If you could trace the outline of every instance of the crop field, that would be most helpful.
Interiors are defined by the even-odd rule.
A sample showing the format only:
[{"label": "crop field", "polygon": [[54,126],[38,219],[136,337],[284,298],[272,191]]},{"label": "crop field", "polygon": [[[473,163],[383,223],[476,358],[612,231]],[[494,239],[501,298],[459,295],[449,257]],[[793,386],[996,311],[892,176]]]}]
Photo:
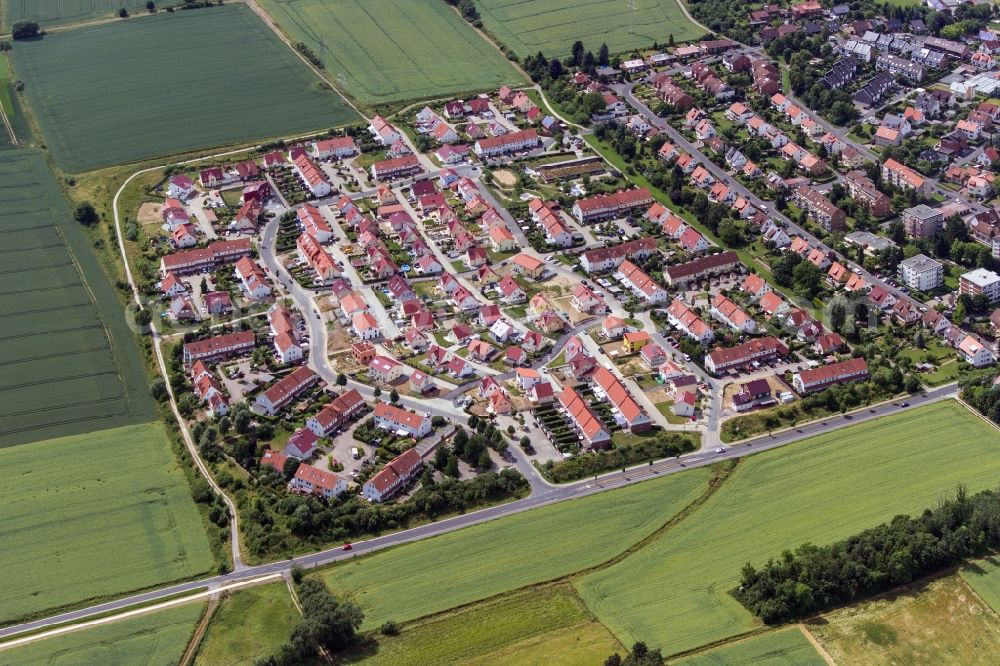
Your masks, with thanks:
[{"label": "crop field", "polygon": [[681,10],[677,0],[635,0],[636,11],[628,11],[624,3],[601,0],[479,0],[476,4],[485,28],[499,40],[521,57],[541,51],[548,57],[560,57],[569,54],[573,43],[579,39],[596,57],[601,43],[607,43],[612,54],[632,49],[650,47],[653,43],[666,44],[671,33],[677,42],[697,39],[706,32],[690,21]]},{"label": "crop field", "polygon": [[970,563],[960,569],[960,576],[995,612],[1000,613],[1000,559],[995,556],[991,556]]},{"label": "crop field", "polygon": [[284,581],[238,590],[225,600],[213,617],[199,648],[195,663],[213,666],[233,666],[252,662],[259,657],[265,657],[275,654],[288,639],[295,624],[301,617],[294,604]]},{"label": "crop field", "polygon": [[825,662],[798,628],[788,628],[741,641],[676,661],[671,663],[677,666],[824,666]]},{"label": "crop field", "polygon": [[959,576],[952,575],[921,585],[907,587],[897,593],[823,615],[820,621],[810,624],[809,629],[837,664],[863,664],[867,666],[891,666],[901,664],[993,664],[1000,653],[1000,620],[969,588]]},{"label": "crop field", "polygon": [[405,621],[531,584],[555,578],[604,562],[656,530],[706,489],[710,471],[697,470],[578,500],[561,503],[410,544],[338,565],[323,572],[324,581],[332,591],[352,594],[366,612],[365,628],[375,628],[387,620]]},{"label": "crop field", "polygon": [[21,20],[34,20],[44,27],[96,19],[117,17],[118,11],[124,7],[131,13],[137,11],[145,12],[146,0],[0,0],[0,14],[8,27]]},{"label": "crop field", "polygon": [[1000,464],[995,431],[954,401],[947,401],[840,430],[749,458],[705,504],[661,538],[613,566],[574,581],[584,600],[624,645],[639,639],[664,648],[664,654],[673,654],[753,629],[759,622],[728,594],[738,581],[740,569],[747,561],[757,565],[805,542],[823,545],[886,521],[900,513],[919,512],[963,484],[972,492],[995,486]]},{"label": "crop field", "polygon": [[0,651],[0,663],[24,666],[40,666],[88,664],[130,664],[161,665],[178,663],[204,610],[204,603],[190,603],[116,622],[79,630]]},{"label": "crop field", "polygon": [[495,46],[480,35],[444,2],[423,0],[381,0],[377,3],[360,0],[341,0],[333,4],[322,0],[261,0],[261,4],[293,41],[303,42],[323,60],[327,70],[348,94],[366,106],[385,103],[444,96],[457,93],[494,89],[505,83],[525,83],[523,77]]},{"label": "crop field", "polygon": [[0,489],[0,557],[5,569],[4,602],[0,610],[0,623],[96,597],[119,594],[208,572],[213,564],[201,518],[193,502],[186,477],[173,458],[163,424],[153,423],[101,431],[0,449],[0,467],[6,474]]},{"label": "crop field", "polygon": [[126,326],[120,304],[90,248],[86,236],[74,220],[40,153],[25,150],[0,151],[0,273],[3,277],[0,298],[0,447],[151,420],[156,416],[132,333]]},{"label": "crop field", "polygon": [[596,621],[591,621],[562,629],[557,629],[513,644],[484,655],[463,662],[463,666],[494,666],[499,663],[508,666],[546,666],[557,663],[561,666],[594,666],[601,658],[624,650],[605,627]]},{"label": "crop field", "polygon": [[25,93],[55,158],[63,169],[73,173],[193,150],[319,130],[358,119],[355,113],[332,91],[244,4],[172,13],[51,34],[40,40],[20,43],[13,56],[17,77],[27,82]]},{"label": "crop field", "polygon": [[[359,661],[369,665],[416,666],[427,664],[508,663],[517,663],[518,655],[537,659],[541,656],[534,650],[525,655],[521,647],[525,641],[539,641],[543,644],[554,638],[565,645],[564,633],[578,632],[592,650],[588,664],[598,663],[620,646],[594,619],[570,585],[564,584],[508,595],[405,627],[397,638],[380,637],[377,652]],[[570,642],[567,653],[560,652],[557,662],[535,661],[534,663],[571,663],[585,656],[582,649]]]},{"label": "crop field", "polygon": [[11,90],[10,65],[6,55],[0,53],[0,107],[9,118],[14,112]]}]

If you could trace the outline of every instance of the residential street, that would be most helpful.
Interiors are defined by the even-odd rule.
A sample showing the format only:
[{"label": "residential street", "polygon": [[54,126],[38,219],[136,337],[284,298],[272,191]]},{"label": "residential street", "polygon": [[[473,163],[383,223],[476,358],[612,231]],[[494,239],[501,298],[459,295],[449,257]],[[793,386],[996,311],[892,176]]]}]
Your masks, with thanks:
[{"label": "residential street", "polygon": [[[785,224],[790,235],[794,234],[803,237],[813,246],[828,252],[832,249],[776,209],[772,202],[764,201],[759,198],[728,173],[713,162],[697,147],[667,122],[655,114],[640,100],[633,95],[632,90],[635,84],[622,84],[615,87],[616,92],[653,125],[668,135],[671,141],[696,158],[715,178],[724,182],[735,192],[749,201],[755,206],[764,211],[775,220]],[[890,292],[898,299],[904,299],[919,308],[920,304],[905,294],[874,276],[858,264],[857,269],[868,284],[877,285]]]}]

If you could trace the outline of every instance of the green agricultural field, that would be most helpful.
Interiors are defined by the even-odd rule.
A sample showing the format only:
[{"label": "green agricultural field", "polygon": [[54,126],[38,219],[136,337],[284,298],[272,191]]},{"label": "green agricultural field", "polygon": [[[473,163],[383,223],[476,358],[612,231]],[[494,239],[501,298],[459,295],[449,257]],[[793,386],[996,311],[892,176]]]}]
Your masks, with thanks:
[{"label": "green agricultural field", "polygon": [[972,562],[960,569],[960,577],[995,611],[1000,613],[1000,558],[993,556]]},{"label": "green agricultural field", "polygon": [[85,234],[73,217],[40,151],[0,151],[0,274],[4,278],[0,287],[0,447],[153,420],[156,410],[146,385],[146,377],[132,333],[126,325],[119,300],[98,263]]},{"label": "green agricultural field", "polygon": [[0,0],[0,12],[8,27],[21,20],[34,20],[44,27],[90,20],[117,17],[119,9],[125,8],[131,13],[138,11],[145,13],[146,0]]},{"label": "green agricultural field", "polygon": [[731,644],[673,662],[677,666],[822,666],[826,663],[798,628],[788,628]]},{"label": "green agricultural field", "polygon": [[90,664],[116,665],[121,664],[165,665],[178,663],[204,610],[203,603],[191,603],[116,622],[63,634],[5,650],[0,649],[0,663],[24,666],[40,666]]},{"label": "green agricultural field", "polygon": [[14,112],[11,91],[11,85],[9,61],[5,54],[0,54],[0,108],[9,118]]},{"label": "green agricultural field", "polygon": [[650,47],[653,43],[666,44],[671,33],[677,42],[697,39],[707,32],[687,19],[676,0],[635,0],[635,11],[628,11],[624,0],[615,3],[604,0],[536,0],[532,2],[521,0],[479,0],[476,5],[486,29],[521,57],[541,51],[549,57],[569,55],[573,42],[580,40],[596,57],[601,43],[607,43],[612,54],[632,49]]},{"label": "green agricultural field", "polygon": [[40,40],[20,43],[13,53],[17,77],[27,82],[24,90],[55,158],[62,168],[73,173],[193,150],[313,131],[357,120],[357,116],[244,4],[172,13],[51,34]]},{"label": "green agricultural field", "polygon": [[497,88],[504,83],[525,83],[523,77],[492,43],[483,38],[442,0],[384,0],[374,3],[363,0],[341,0],[334,4],[322,0],[261,0],[261,4],[293,41],[303,42],[318,54],[330,74],[350,96],[367,106],[406,100],[414,100]]},{"label": "green agricultural field", "polygon": [[508,666],[547,666],[552,663],[561,666],[592,666],[601,662],[601,658],[624,650],[605,627],[596,621],[586,623],[552,631],[527,639],[485,655],[462,662],[464,666],[494,666],[499,663]]},{"label": "green agricultural field", "polygon": [[[464,664],[473,659],[485,663],[513,663],[514,655],[505,653],[510,650],[520,654],[518,646],[533,638],[545,643],[556,634],[562,639],[561,632],[578,631],[595,648],[599,647],[602,658],[620,647],[594,619],[570,585],[563,584],[509,595],[404,627],[399,637],[379,637],[377,650],[360,662],[373,665],[420,666],[427,664]],[[595,641],[594,635],[599,636],[603,629],[604,641]],[[592,652],[589,663],[600,662]],[[558,663],[567,663],[561,654]]]},{"label": "green agricultural field", "polygon": [[265,657],[275,654],[288,639],[295,624],[301,617],[294,604],[286,584],[282,581],[237,591],[225,600],[214,616],[199,647],[195,663],[213,666],[227,666],[252,662],[259,657]]},{"label": "green agricultural field", "polygon": [[561,503],[395,548],[326,569],[322,578],[332,591],[352,594],[366,612],[365,628],[376,628],[387,620],[405,621],[465,604],[533,583],[553,579],[608,560],[657,529],[705,490],[710,471],[697,470],[577,500]]},{"label": "green agricultural field", "polygon": [[0,467],[6,474],[0,489],[0,558],[5,567],[4,602],[0,608],[0,623],[85,600],[128,592],[210,572],[213,562],[201,518],[191,498],[188,482],[171,452],[163,424],[153,423],[101,431],[0,449]]},{"label": "green agricultural field", "polygon": [[995,430],[953,401],[947,401],[833,432],[748,459],[705,504],[665,536],[616,565],[575,581],[581,595],[598,617],[625,645],[639,639],[664,648],[664,654],[674,654],[750,630],[759,624],[729,593],[746,561],[757,565],[805,542],[826,544],[885,521],[900,513],[919,512],[964,483],[971,492],[995,485],[1000,466]]}]

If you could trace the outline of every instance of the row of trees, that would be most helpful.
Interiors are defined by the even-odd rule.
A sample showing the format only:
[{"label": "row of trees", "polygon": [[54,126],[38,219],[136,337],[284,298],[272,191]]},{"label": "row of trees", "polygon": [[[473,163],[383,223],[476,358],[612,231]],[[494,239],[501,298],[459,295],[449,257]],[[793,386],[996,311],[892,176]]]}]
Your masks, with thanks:
[{"label": "row of trees", "polygon": [[[256,555],[272,555],[301,549],[296,542],[305,541],[314,546],[402,528],[414,520],[433,519],[445,514],[462,512],[478,506],[514,497],[528,489],[528,483],[520,473],[513,469],[506,469],[499,472],[488,472],[466,481],[448,478],[435,482],[432,474],[424,472],[421,488],[403,503],[371,504],[357,496],[350,496],[340,501],[327,503],[313,496],[288,495],[284,490],[286,476],[269,470],[260,470],[260,483],[263,487],[238,489],[236,495],[242,506],[241,514],[245,516],[244,536],[249,550]],[[269,488],[274,492],[262,492]]]},{"label": "row of trees", "polygon": [[547,461],[541,468],[543,475],[552,482],[563,483],[630,466],[660,459],[677,456],[695,449],[697,445],[690,434],[675,432],[661,432],[655,436],[632,445],[620,446],[610,450],[583,453],[559,462]]},{"label": "row of trees", "polygon": [[807,543],[793,551],[786,551],[776,560],[770,560],[759,570],[748,563],[742,568],[740,586],[732,593],[744,606],[768,624],[804,617],[839,604],[852,602],[902,585],[1000,546],[1000,493],[989,490],[968,497],[963,487],[959,487],[954,499],[948,500],[916,517],[901,515],[885,523],[828,546],[820,547]]}]

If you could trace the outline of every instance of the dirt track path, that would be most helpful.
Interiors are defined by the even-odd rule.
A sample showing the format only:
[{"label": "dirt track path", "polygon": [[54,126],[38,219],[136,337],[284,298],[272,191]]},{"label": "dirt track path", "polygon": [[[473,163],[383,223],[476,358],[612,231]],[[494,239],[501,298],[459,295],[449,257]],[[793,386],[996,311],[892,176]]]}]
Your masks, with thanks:
[{"label": "dirt track path", "polygon": [[798,627],[802,633],[821,657],[824,659],[829,666],[836,666],[835,662],[832,657],[815,637],[808,629],[805,625],[799,623]]},{"label": "dirt track path", "polygon": [[209,602],[200,622],[193,635],[182,657],[178,662],[180,666],[190,666],[193,662],[195,656],[202,640],[213,617],[221,602],[222,595],[216,594],[211,596]]}]

